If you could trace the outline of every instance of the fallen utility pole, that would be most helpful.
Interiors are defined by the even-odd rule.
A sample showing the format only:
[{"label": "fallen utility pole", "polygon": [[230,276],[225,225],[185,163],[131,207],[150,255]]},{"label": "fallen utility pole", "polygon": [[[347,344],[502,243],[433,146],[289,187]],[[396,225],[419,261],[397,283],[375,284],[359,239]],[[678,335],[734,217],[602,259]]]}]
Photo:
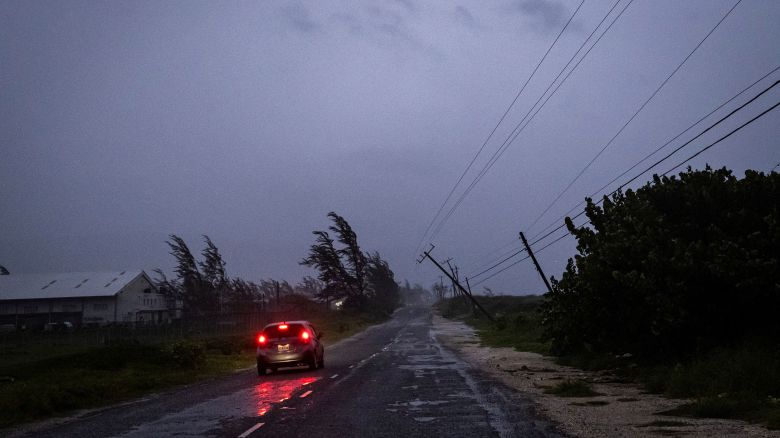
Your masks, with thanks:
[{"label": "fallen utility pole", "polygon": [[520,232],[519,234],[522,241],[537,270],[546,286],[549,292],[552,293],[552,288],[536,258],[523,233],[524,232]]},{"label": "fallen utility pole", "polygon": [[430,254],[434,247],[432,244],[430,250],[424,251],[422,257],[416,262],[421,263],[427,257],[437,268],[445,274],[462,293],[468,297],[471,301],[491,322],[495,322],[494,318],[488,313],[460,283],[437,262]]}]

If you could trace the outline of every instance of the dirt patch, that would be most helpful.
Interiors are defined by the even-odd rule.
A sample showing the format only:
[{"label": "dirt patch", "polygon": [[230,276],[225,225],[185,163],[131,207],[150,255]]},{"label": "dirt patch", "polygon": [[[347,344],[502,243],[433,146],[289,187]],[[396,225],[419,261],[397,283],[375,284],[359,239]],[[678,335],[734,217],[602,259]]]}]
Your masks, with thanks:
[{"label": "dirt patch", "polygon": [[[622,382],[618,379],[603,372],[589,372],[559,365],[550,358],[534,353],[516,351],[510,348],[482,347],[473,329],[462,322],[450,320],[434,315],[434,335],[446,346],[455,350],[474,367],[485,370],[509,386],[532,396],[537,406],[538,412],[556,422],[565,433],[580,437],[647,437],[670,436],[701,437],[780,437],[780,432],[767,430],[759,425],[733,420],[684,418],[658,414],[689,402],[691,400],[669,399],[657,395],[647,394],[636,384]],[[562,381],[576,381],[587,382],[598,395],[589,397],[561,397],[544,392],[558,385]]]}]

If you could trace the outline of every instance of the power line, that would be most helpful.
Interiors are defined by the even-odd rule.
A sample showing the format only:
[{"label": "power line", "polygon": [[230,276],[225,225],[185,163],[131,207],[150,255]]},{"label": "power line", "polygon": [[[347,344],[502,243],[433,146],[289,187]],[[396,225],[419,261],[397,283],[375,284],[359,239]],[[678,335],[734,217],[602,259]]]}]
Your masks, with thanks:
[{"label": "power line", "polygon": [[726,139],[746,126],[752,123],[766,114],[770,112],[780,105],[780,101],[758,115],[731,131],[714,142],[703,148],[698,151],[689,157],[673,167],[663,174],[665,176],[676,169],[717,144]]},{"label": "power line", "polygon": [[493,154],[481,171],[464,191],[456,202],[450,209],[434,230],[432,236],[437,235],[452,215],[479,182],[498,160],[519,135],[576,69],[633,2],[633,0],[630,0],[614,18],[606,28],[563,79],[547,98],[529,118],[530,114],[569,66],[616,7],[621,0],[618,0],[607,13],[557,75],[538,99],[512,131],[502,144]]},{"label": "power line", "polygon": [[417,246],[416,252],[422,244],[431,228],[441,213],[453,194],[486,146],[517,101],[542,64],[568,27],[586,0],[582,0],[540,60],[537,64],[499,120],[469,163],[452,188],[429,224]]},{"label": "power line", "polygon": [[[518,260],[485,278],[476,283],[474,286],[477,286],[507,270],[508,269],[530,258],[530,255],[526,255],[526,256]],[[567,232],[549,243],[541,248],[535,251],[537,254],[542,251],[548,248],[559,241],[566,237],[571,235]]]},{"label": "power line", "polygon": [[[751,88],[780,69],[780,65],[755,81],[725,101],[672,138],[637,162],[629,168],[589,195],[590,199],[605,189],[660,151],[716,112],[743,94]],[[552,226],[558,223],[586,202],[582,200],[560,217],[543,228],[539,233],[532,237],[532,240],[544,233]],[[723,121],[736,111],[735,110],[687,142],[683,144],[683,147],[702,135],[710,129]],[[747,102],[749,103],[755,100],[755,98],[763,94],[777,84],[777,82]],[[742,104],[737,110],[741,109],[747,104]],[[628,183],[623,183],[620,188],[622,188]],[[676,149],[678,151],[681,147]]]},{"label": "power line", "polygon": [[738,0],[694,48],[663,81],[656,89],[642,104],[617,132],[583,168],[578,173],[556,197],[534,220],[527,228],[532,229],[538,222],[561,198],[604,152],[614,141],[644,109],[669,81],[726,19],[741,2],[743,0]]},{"label": "power line", "polygon": [[513,253],[507,257],[487,268],[476,274],[469,278],[474,279],[500,265],[525,251],[524,247],[523,249],[520,250]]},{"label": "power line", "polygon": [[[668,159],[684,147],[728,118],[754,101],[780,83],[780,81],[776,81],[770,86],[759,93],[704,130],[688,141],[654,163],[621,185],[606,196],[611,196],[652,169]],[[778,103],[731,131],[714,142],[711,143],[690,157],[667,171],[662,175],[666,175],[681,165],[729,137],[772,110],[780,104]],[[532,242],[532,246],[565,226],[565,224],[561,224],[549,232]],[[585,213],[584,210],[571,218],[573,220]],[[596,202],[597,205],[603,201],[603,197]]]},{"label": "power line", "polygon": [[[511,254],[522,249],[523,246],[517,247],[517,242],[511,242],[489,253],[494,254],[499,253],[501,254],[495,257],[491,257],[488,262],[479,265],[473,272],[475,272],[493,264]],[[504,248],[508,247],[511,246],[513,247],[509,250],[503,252]],[[489,257],[487,255],[484,257],[478,257],[477,260]],[[471,273],[468,278],[472,278],[475,276]]]},{"label": "power line", "polygon": [[[713,147],[762,117],[780,106],[780,101],[773,105],[729,132],[719,138],[715,141],[702,148],[692,155],[666,171],[663,175],[665,176],[679,167]],[[509,265],[475,284],[475,286],[480,284],[508,269],[529,258],[529,255]],[[538,253],[569,235],[568,231],[566,234],[560,236],[535,252]],[[664,160],[663,159],[650,167],[652,168]],[[778,80],[773,86],[780,83]],[[671,154],[663,158],[665,159],[672,155]],[[540,239],[531,244],[538,243]],[[575,218],[583,214],[579,213]],[[754,97],[750,102],[756,99]],[[644,174],[646,171],[640,174]]]}]

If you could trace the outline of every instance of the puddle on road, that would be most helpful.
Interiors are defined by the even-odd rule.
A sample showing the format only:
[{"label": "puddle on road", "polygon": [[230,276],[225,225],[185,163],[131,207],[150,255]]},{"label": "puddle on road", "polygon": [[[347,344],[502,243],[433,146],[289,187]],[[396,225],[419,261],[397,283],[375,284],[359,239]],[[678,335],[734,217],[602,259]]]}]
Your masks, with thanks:
[{"label": "puddle on road", "polygon": [[425,400],[415,399],[415,400],[407,402],[398,401],[389,405],[397,408],[402,407],[408,407],[408,411],[417,411],[421,410],[423,406],[435,406],[450,403],[450,400]]},{"label": "puddle on road", "polygon": [[274,404],[283,402],[289,399],[296,390],[320,379],[316,377],[300,377],[302,378],[278,381],[266,381],[256,385],[253,391],[253,395],[255,400],[255,412],[257,416],[263,416],[269,411]]},{"label": "puddle on road", "polygon": [[115,436],[125,438],[138,438],[151,436],[160,437],[172,436],[185,437],[219,436],[218,430],[222,424],[239,418],[263,416],[271,410],[274,405],[287,400],[299,389],[318,380],[318,377],[307,376],[282,380],[270,380],[261,382],[250,388],[244,389],[225,396],[214,398],[192,406],[180,411],[166,415],[152,422],[139,425],[124,433]]}]

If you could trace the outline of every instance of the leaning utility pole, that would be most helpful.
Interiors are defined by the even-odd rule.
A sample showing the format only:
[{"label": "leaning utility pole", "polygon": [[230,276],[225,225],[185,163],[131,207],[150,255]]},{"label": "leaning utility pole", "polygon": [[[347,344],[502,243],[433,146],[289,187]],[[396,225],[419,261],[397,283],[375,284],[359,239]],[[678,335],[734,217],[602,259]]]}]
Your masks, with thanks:
[{"label": "leaning utility pole", "polygon": [[519,234],[522,241],[537,270],[546,286],[549,292],[552,293],[552,288],[536,258],[523,233],[524,232],[520,232]]},{"label": "leaning utility pole", "polygon": [[430,249],[426,251],[423,251],[423,254],[419,260],[417,260],[417,263],[421,263],[427,257],[438,269],[444,273],[463,294],[467,296],[476,307],[483,313],[484,313],[491,322],[495,322],[494,318],[485,310],[464,287],[434,259],[430,254],[434,247],[432,244]]},{"label": "leaning utility pole", "polygon": [[455,278],[452,281],[452,286],[453,298],[454,298],[458,295],[456,285],[455,283],[458,281],[457,269],[452,267],[451,262],[450,264],[451,259],[451,258],[445,261],[447,264],[449,268],[451,274],[451,278]]}]

